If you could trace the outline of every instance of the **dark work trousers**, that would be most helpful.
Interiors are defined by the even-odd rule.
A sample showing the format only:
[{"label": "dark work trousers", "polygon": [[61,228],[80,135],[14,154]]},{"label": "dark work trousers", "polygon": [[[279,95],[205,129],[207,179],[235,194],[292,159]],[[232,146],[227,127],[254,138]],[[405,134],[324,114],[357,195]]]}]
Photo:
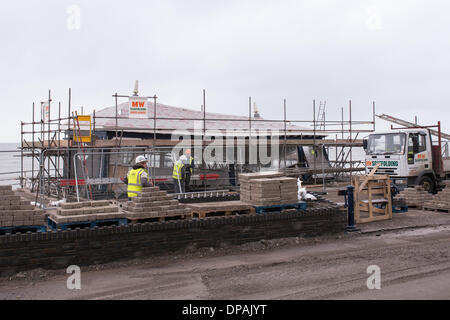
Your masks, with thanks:
[{"label": "dark work trousers", "polygon": [[190,173],[186,172],[185,181],[185,191],[188,192],[190,191],[190,180],[191,176],[190,172],[188,172]]},{"label": "dark work trousers", "polygon": [[[184,193],[185,191],[185,182],[186,181],[182,180],[173,179],[174,187],[174,193]],[[181,189],[180,191],[180,187],[181,185]]]}]

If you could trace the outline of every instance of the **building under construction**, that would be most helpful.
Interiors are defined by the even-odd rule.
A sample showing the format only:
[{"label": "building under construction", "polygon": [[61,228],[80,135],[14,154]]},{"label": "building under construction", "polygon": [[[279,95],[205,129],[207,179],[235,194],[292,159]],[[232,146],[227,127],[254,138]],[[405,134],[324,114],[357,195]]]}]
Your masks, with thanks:
[{"label": "building under construction", "polygon": [[[325,102],[312,102],[312,119],[286,119],[286,99],[280,106],[284,118],[280,120],[263,119],[250,97],[248,101],[248,115],[238,116],[207,112],[205,91],[201,111],[170,106],[158,103],[156,96],[144,97],[138,96],[137,88],[132,96],[114,94],[115,105],[95,111],[90,115],[80,115],[71,108],[72,93],[69,89],[66,117],[62,116],[61,102],[57,104],[58,117],[53,117],[56,109],[49,90],[48,100],[37,106],[33,104],[32,122],[21,124],[21,185],[42,198],[46,196],[58,199],[74,197],[92,199],[126,197],[126,187],[122,181],[138,154],[144,154],[148,157],[153,181],[162,189],[172,190],[172,172],[173,164],[186,148],[191,149],[196,165],[191,180],[193,191],[232,190],[239,186],[238,173],[274,170],[283,171],[286,175],[299,177],[304,181],[325,183],[328,179],[337,179],[365,169],[362,163],[352,160],[352,147],[362,147],[362,135],[375,129],[375,104],[372,120],[356,121],[351,118],[351,100],[349,104],[348,120],[344,120],[344,110],[340,120],[334,121],[327,120],[325,116]],[[132,101],[145,101],[145,116],[133,116]],[[268,162],[261,159],[261,154],[267,155]],[[40,109],[40,118],[36,119],[35,112]],[[31,168],[25,168],[24,162],[28,162]]]}]

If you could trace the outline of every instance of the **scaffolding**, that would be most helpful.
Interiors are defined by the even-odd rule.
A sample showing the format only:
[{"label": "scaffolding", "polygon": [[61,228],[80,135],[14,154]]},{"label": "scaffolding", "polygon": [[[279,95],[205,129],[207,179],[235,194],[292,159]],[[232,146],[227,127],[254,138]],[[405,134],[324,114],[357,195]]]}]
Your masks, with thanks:
[{"label": "scaffolding", "polygon": [[[352,120],[352,101],[348,106],[348,119],[344,119],[344,108],[341,108],[341,120],[325,120],[325,101],[320,101],[318,114],[316,111],[316,100],[312,101],[312,120],[297,119],[287,119],[287,99],[282,100],[283,120],[261,119],[252,115],[252,96],[248,100],[248,117],[233,118],[207,117],[206,108],[206,93],[203,89],[202,104],[202,118],[170,117],[157,116],[157,95],[144,97],[152,100],[153,114],[148,118],[153,120],[153,127],[147,128],[146,133],[150,138],[131,141],[124,139],[124,133],[134,128],[119,125],[119,121],[125,119],[118,111],[118,99],[132,97],[128,95],[114,94],[115,108],[115,116],[98,116],[94,110],[91,116],[92,130],[92,140],[85,142],[75,137],[82,135],[78,121],[79,115],[72,108],[72,91],[69,87],[68,93],[67,114],[62,116],[61,101],[57,105],[57,117],[52,118],[53,103],[50,89],[47,100],[40,103],[40,118],[36,119],[35,103],[32,104],[32,122],[21,122],[21,141],[20,148],[21,167],[19,181],[21,188],[27,187],[31,193],[36,193],[36,199],[45,197],[55,199],[67,198],[76,191],[79,200],[78,190],[81,185],[84,189],[83,196],[89,199],[95,198],[96,192],[88,192],[92,184],[99,183],[94,187],[103,194],[114,193],[113,185],[120,184],[123,171],[119,172],[119,155],[137,151],[148,153],[151,162],[155,164],[161,147],[171,148],[178,142],[161,138],[167,129],[158,128],[157,121],[188,120],[202,122],[201,145],[193,148],[201,148],[202,152],[211,142],[208,132],[207,123],[221,123],[224,131],[231,122],[248,124],[244,138],[244,152],[248,154],[251,147],[260,143],[260,139],[254,127],[263,123],[280,125],[280,154],[283,160],[278,162],[278,169],[291,176],[311,175],[316,183],[319,178],[325,185],[325,180],[331,177],[335,179],[360,172],[364,169],[359,161],[353,161],[352,154],[353,148],[363,146],[361,134],[373,132],[375,128],[375,101],[372,105],[373,118],[369,120]],[[107,172],[107,177],[99,181],[86,170],[90,161],[95,162],[93,155],[88,161],[85,156],[96,153],[103,162],[106,155],[116,155],[111,172]],[[298,145],[308,149],[302,160],[295,164],[288,163],[290,154]],[[101,119],[113,120],[115,126],[98,129],[95,124]],[[97,136],[100,131],[114,134],[110,139],[101,139]],[[24,158],[31,158],[31,168],[24,168]],[[330,161],[330,148],[335,148],[335,159]],[[156,166],[152,166],[152,178],[156,179]],[[104,172],[105,168],[98,168],[92,162],[92,167]],[[246,170],[260,170],[249,166]],[[295,127],[302,123],[306,128]],[[335,138],[325,138],[335,134]],[[99,188],[99,184],[107,187]],[[25,173],[32,173],[30,177]]]}]

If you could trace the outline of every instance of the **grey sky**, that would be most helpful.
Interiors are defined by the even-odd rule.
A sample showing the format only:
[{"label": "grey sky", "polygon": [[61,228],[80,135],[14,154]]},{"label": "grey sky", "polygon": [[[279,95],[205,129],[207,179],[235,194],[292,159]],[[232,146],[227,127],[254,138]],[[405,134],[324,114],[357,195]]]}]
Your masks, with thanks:
[{"label": "grey sky", "polygon": [[[20,141],[20,121],[31,121],[31,103],[46,100],[48,89],[52,89],[54,102],[62,101],[64,116],[67,109],[67,90],[73,88],[73,106],[82,106],[89,111],[113,105],[113,93],[131,94],[135,79],[140,80],[141,94],[157,94],[162,104],[200,109],[203,88],[207,89],[207,111],[247,115],[247,98],[251,95],[265,118],[281,118],[283,98],[287,99],[289,118],[312,119],[312,99],[327,100],[327,118],[339,120],[342,105],[347,118],[348,99],[353,101],[354,119],[371,119],[371,101],[377,101],[377,113],[386,113],[411,120],[417,115],[421,123],[432,124],[441,119],[445,131],[450,132],[448,101],[450,94],[448,79],[450,72],[450,20],[448,16],[450,5],[449,1],[342,1],[195,1],[54,1],[4,1],[0,15],[0,35],[2,42],[0,65],[1,74],[0,87],[4,113],[0,142]],[[66,11],[73,4],[81,9],[80,29],[70,30],[66,25],[71,16]],[[387,124],[380,120],[380,129],[387,129]]]}]

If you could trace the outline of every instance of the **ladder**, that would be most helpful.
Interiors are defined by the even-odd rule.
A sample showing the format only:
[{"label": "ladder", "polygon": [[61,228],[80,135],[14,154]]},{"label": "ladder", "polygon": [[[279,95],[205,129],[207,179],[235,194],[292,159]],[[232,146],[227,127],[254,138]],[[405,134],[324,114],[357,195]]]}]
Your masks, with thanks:
[{"label": "ladder", "polygon": [[[383,114],[381,115],[377,115],[378,118],[406,127],[414,128],[421,127],[421,125],[417,124],[404,120],[388,115],[384,114]],[[447,140],[450,140],[450,135],[445,133],[441,133],[441,137]],[[435,136],[438,136],[438,132],[436,130],[430,129],[429,129],[431,134]]]},{"label": "ladder", "polygon": [[325,130],[325,113],[326,101],[320,101],[319,106],[319,108],[317,116],[317,121],[315,125],[316,126],[316,130]]}]

